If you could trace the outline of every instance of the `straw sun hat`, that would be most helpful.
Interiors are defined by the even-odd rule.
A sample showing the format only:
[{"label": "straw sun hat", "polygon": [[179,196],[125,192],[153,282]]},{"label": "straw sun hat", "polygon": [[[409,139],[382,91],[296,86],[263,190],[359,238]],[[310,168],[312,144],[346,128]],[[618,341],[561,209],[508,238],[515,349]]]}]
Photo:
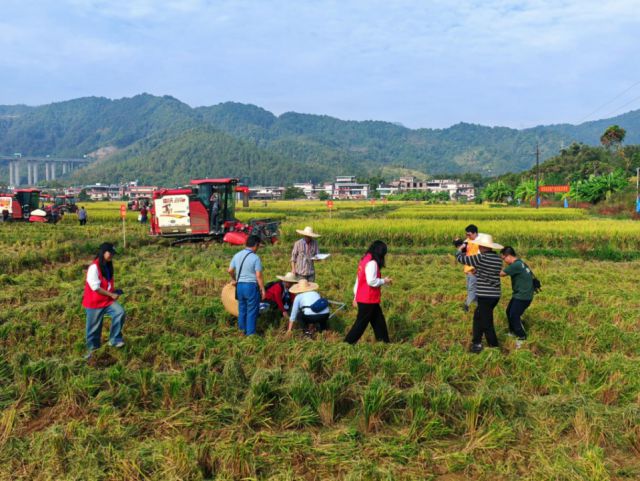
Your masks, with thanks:
[{"label": "straw sun hat", "polygon": [[303,230],[297,229],[296,232],[301,235],[304,236],[313,237],[311,238],[316,238],[320,237],[320,235],[314,232],[311,226],[306,226]]},{"label": "straw sun hat", "polygon": [[298,283],[290,288],[289,291],[294,294],[300,294],[305,292],[314,291],[318,289],[319,285],[316,283],[307,281],[306,279],[301,279]]},{"label": "straw sun hat", "polygon": [[221,299],[224,307],[227,312],[233,316],[238,317],[239,313],[238,300],[235,298],[236,288],[232,283],[227,283],[223,288],[221,292]]},{"label": "straw sun hat", "polygon": [[278,275],[275,277],[284,282],[297,283],[298,279],[296,275],[291,272],[288,272],[283,276]]},{"label": "straw sun hat", "polygon": [[493,242],[493,237],[489,234],[479,233],[475,239],[470,242],[475,244],[481,246],[493,249],[502,249],[503,247],[502,245]]}]

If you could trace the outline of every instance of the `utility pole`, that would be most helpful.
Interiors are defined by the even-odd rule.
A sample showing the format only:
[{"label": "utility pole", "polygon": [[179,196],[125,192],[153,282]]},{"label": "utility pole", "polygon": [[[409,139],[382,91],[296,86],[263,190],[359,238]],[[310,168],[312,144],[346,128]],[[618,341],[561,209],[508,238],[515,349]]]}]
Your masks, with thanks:
[{"label": "utility pole", "polygon": [[640,168],[639,166],[636,170],[636,174],[637,182],[636,181],[637,186],[636,209],[636,213],[640,213]]},{"label": "utility pole", "polygon": [[536,209],[540,208],[539,207],[540,200],[539,195],[539,145],[540,144],[536,143]]}]

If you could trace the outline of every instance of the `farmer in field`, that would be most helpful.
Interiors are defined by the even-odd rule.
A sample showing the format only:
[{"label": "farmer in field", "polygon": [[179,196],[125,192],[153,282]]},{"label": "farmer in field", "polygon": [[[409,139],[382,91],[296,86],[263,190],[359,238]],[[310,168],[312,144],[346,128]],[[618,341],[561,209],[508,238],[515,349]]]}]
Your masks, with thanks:
[{"label": "farmer in field", "polygon": [[502,259],[493,249],[503,249],[501,244],[494,243],[491,235],[480,233],[468,245],[474,244],[479,247],[479,253],[471,256],[466,255],[467,245],[463,244],[458,248],[456,255],[457,261],[465,265],[474,267],[477,279],[477,306],[474,313],[473,322],[473,331],[472,344],[470,348],[471,352],[478,353],[483,350],[482,340],[485,336],[489,347],[499,347],[494,325],[493,310],[498,303],[501,295],[500,273],[502,269]]},{"label": "farmer in field", "polygon": [[84,206],[83,206],[78,210],[77,217],[78,215],[79,225],[81,226],[86,225],[87,219],[87,211],[86,211]]},{"label": "farmer in field", "polygon": [[354,296],[353,305],[358,309],[356,321],[344,339],[346,343],[355,344],[363,334],[369,323],[373,328],[376,340],[388,343],[389,339],[386,322],[380,306],[381,296],[381,286],[392,284],[392,279],[388,277],[381,278],[381,269],[385,267],[385,259],[387,252],[387,246],[383,241],[375,240],[359,262],[356,281],[354,287]]},{"label": "farmer in field", "polygon": [[305,279],[311,282],[315,281],[315,277],[314,258],[319,254],[317,238],[321,236],[314,232],[311,226],[307,226],[302,230],[295,231],[303,237],[294,243],[291,258],[291,264],[292,272],[300,279]]},{"label": "farmer in field", "polygon": [[318,284],[302,279],[298,283],[291,287],[291,293],[295,295],[287,332],[291,333],[295,322],[300,322],[304,329],[305,335],[312,337],[315,331],[323,331],[327,329],[327,324],[330,314],[328,303],[317,291],[319,287]]},{"label": "farmer in field", "polygon": [[527,336],[522,324],[521,317],[525,311],[530,305],[534,296],[534,289],[533,274],[529,267],[520,259],[518,258],[514,249],[509,246],[505,246],[501,251],[501,257],[507,265],[500,273],[501,276],[510,276],[512,284],[512,297],[507,307],[506,312],[508,320],[510,334],[517,337],[516,346],[520,347],[527,337]]},{"label": "farmer in field", "polygon": [[147,203],[143,203],[140,209],[140,213],[139,217],[140,219],[140,223],[143,224],[147,223],[148,215],[148,210],[146,204]]},{"label": "farmer in field", "polygon": [[82,305],[86,311],[86,342],[89,353],[86,357],[90,357],[91,351],[100,348],[103,319],[105,315],[111,316],[111,324],[109,338],[109,344],[114,347],[119,348],[124,346],[122,331],[125,318],[125,312],[123,308],[117,301],[123,291],[115,289],[115,279],[112,258],[116,254],[113,244],[105,242],[99,246],[99,251],[87,272]]},{"label": "farmer in field", "polygon": [[[467,265],[463,267],[466,279],[467,298],[463,304],[463,308],[465,312],[468,312],[472,303],[476,301],[477,296],[476,289],[477,282],[476,271],[474,267]],[[459,249],[462,245],[466,245],[466,256],[476,255],[479,251],[479,247],[471,242],[478,236],[478,228],[474,224],[470,224],[465,229],[465,240],[463,241],[458,238],[454,239],[454,245]]]},{"label": "farmer in field", "polygon": [[260,238],[257,236],[248,236],[245,249],[235,254],[231,261],[228,271],[233,283],[236,287],[236,297],[238,301],[238,327],[247,336],[252,335],[256,333],[256,322],[259,312],[260,300],[265,298],[265,292],[262,272],[263,268],[261,261],[257,253],[260,243]]},{"label": "farmer in field", "polygon": [[298,282],[297,278],[292,272],[288,272],[283,276],[275,276],[279,279],[277,281],[269,283],[265,286],[265,301],[267,302],[280,311],[284,318],[289,319],[289,314],[291,311],[295,296],[290,290],[293,285]]}]

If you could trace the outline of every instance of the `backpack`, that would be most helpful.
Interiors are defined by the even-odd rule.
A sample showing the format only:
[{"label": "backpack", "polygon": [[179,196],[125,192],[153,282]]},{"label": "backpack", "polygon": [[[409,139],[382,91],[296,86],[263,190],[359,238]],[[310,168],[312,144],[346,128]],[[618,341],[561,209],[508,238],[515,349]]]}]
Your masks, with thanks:
[{"label": "backpack", "polygon": [[321,298],[317,300],[312,304],[308,306],[304,306],[300,309],[308,308],[310,309],[315,313],[319,313],[328,308],[329,306],[329,302],[326,298]]},{"label": "backpack", "polygon": [[532,270],[527,264],[523,262],[524,266],[528,269],[532,277],[533,288],[535,293],[537,294],[537,293],[541,292],[541,281],[537,278]]}]

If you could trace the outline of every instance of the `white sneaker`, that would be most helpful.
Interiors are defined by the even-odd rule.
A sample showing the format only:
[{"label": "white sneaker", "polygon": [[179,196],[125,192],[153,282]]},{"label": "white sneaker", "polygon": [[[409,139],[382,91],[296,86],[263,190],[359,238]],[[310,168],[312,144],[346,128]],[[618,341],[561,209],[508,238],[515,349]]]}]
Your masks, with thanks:
[{"label": "white sneaker", "polygon": [[117,348],[121,348],[125,346],[125,345],[124,341],[118,341],[118,342],[114,344],[115,343],[110,343],[111,346]]},{"label": "white sneaker", "polygon": [[525,344],[526,340],[521,339],[517,339],[515,345],[516,349],[519,349]]}]

